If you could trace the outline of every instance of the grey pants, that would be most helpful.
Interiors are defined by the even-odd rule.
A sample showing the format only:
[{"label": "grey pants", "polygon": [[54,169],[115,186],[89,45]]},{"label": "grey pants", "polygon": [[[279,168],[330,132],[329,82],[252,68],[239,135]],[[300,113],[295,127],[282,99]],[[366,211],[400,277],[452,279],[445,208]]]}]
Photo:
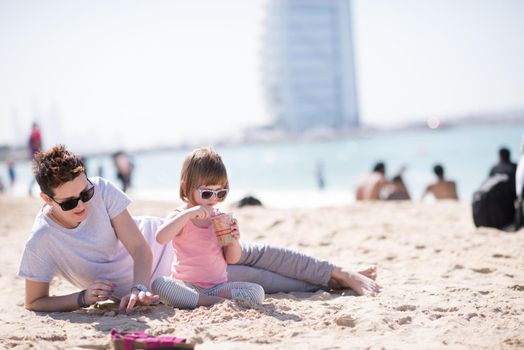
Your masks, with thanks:
[{"label": "grey pants", "polygon": [[228,265],[228,280],[231,282],[236,281],[251,282],[261,285],[264,289],[266,293],[289,292],[295,291],[308,292],[327,288],[334,266],[330,263],[326,261],[322,261],[308,255],[289,249],[260,244],[241,242],[242,254],[239,262],[235,265]]}]

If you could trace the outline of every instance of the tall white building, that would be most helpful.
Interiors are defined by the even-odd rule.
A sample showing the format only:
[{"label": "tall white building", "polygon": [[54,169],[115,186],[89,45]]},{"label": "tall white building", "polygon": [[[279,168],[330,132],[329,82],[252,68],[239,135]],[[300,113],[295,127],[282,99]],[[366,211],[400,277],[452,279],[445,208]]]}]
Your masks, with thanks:
[{"label": "tall white building", "polygon": [[351,20],[350,0],[270,0],[268,4],[262,54],[263,82],[270,111],[279,127],[292,132],[300,132],[321,128],[343,129],[359,127],[359,122]]}]

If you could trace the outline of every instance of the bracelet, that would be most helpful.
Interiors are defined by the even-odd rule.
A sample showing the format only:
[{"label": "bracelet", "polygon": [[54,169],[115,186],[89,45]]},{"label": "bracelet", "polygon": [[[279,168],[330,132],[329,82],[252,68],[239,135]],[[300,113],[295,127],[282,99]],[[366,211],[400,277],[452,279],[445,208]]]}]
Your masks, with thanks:
[{"label": "bracelet", "polygon": [[77,298],[77,303],[79,307],[84,308],[89,306],[89,304],[87,304],[85,300],[85,296],[86,290],[82,290],[78,295]]}]

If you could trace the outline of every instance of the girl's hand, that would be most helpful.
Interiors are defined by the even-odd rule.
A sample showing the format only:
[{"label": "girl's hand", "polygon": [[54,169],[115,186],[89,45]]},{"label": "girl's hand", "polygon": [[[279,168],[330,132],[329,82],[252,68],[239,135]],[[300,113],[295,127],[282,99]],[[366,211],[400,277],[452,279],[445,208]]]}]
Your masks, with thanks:
[{"label": "girl's hand", "polygon": [[236,218],[233,218],[231,222],[231,230],[232,228],[231,235],[238,241],[240,238],[240,234],[238,224],[238,222]]},{"label": "girl's hand", "polygon": [[211,207],[200,205],[191,208],[187,210],[190,214],[192,219],[209,219],[214,213],[214,209]]}]

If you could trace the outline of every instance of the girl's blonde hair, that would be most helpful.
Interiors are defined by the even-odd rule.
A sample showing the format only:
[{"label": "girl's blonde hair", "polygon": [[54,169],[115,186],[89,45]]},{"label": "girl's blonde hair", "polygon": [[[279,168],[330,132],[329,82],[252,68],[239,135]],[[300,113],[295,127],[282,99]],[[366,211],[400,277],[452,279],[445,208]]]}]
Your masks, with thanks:
[{"label": "girl's blonde hair", "polygon": [[210,147],[202,147],[194,150],[186,156],[181,170],[180,197],[184,202],[189,202],[195,205],[195,199],[193,198],[194,190],[203,185],[220,185],[229,190],[228,178],[226,169],[219,154]]}]

